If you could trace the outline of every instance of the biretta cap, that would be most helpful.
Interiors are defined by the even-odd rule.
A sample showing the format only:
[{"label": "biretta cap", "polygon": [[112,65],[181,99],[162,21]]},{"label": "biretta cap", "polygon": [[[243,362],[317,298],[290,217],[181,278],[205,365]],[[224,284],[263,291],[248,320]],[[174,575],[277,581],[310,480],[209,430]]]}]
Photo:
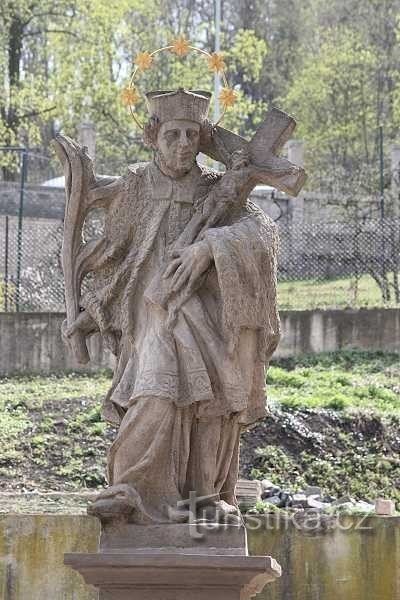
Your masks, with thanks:
[{"label": "biretta cap", "polygon": [[176,119],[193,121],[197,123],[202,124],[207,117],[211,97],[211,93],[204,91],[191,91],[181,88],[176,91],[154,91],[146,94],[148,109],[151,117],[156,117],[161,124],[167,121]]}]

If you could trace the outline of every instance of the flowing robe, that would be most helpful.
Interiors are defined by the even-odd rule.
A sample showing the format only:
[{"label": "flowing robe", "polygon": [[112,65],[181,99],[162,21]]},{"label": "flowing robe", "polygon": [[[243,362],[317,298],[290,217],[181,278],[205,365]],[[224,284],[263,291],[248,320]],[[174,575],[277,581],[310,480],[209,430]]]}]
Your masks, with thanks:
[{"label": "flowing robe", "polygon": [[111,389],[105,401],[105,415],[109,420],[120,423],[119,433],[110,450],[108,464],[110,485],[127,484],[135,490],[141,508],[139,522],[163,521],[180,500],[187,498],[190,491],[234,503],[234,491],[238,470],[239,439],[241,428],[265,416],[264,368],[279,341],[279,321],[276,305],[276,266],[277,236],[275,226],[263,212],[249,202],[230,215],[229,221],[207,231],[204,238],[214,259],[200,287],[180,308],[172,328],[167,327],[168,312],[158,303],[157,290],[160,275],[168,263],[167,253],[220,176],[196,166],[182,179],[172,179],[163,174],[154,163],[134,166],[126,177],[99,188],[96,193],[99,198],[111,198],[106,220],[106,247],[101,265],[94,274],[95,289],[87,294],[82,302],[117,355],[117,363]]}]

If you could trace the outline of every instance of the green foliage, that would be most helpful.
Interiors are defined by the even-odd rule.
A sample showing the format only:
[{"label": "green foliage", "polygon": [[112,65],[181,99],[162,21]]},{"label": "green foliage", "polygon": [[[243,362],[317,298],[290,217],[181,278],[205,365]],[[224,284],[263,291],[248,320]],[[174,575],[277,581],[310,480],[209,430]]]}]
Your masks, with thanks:
[{"label": "green foliage", "polygon": [[296,115],[299,122],[298,135],[306,140],[311,173],[318,176],[322,181],[326,176],[324,170],[328,162],[332,171],[342,168],[349,173],[361,162],[369,162],[372,155],[375,141],[376,117],[376,98],[371,92],[371,84],[380,65],[373,47],[365,44],[359,34],[348,28],[342,28],[335,30],[331,29],[322,33],[322,41],[318,48],[311,48],[304,58],[300,68],[285,99],[285,106]]},{"label": "green foliage", "polygon": [[323,408],[350,412],[366,410],[384,414],[400,414],[400,356],[395,353],[348,351],[273,361],[267,373],[267,390],[270,401],[280,403],[287,407],[306,408]]},{"label": "green foliage", "polygon": [[279,460],[271,461],[271,456],[277,448],[270,446],[264,447],[260,453],[259,467],[253,470],[252,475],[260,479],[267,477],[280,486],[301,489],[306,485],[314,485],[322,487],[327,493],[337,497],[347,494],[359,499],[367,499],[372,500],[377,497],[391,497],[400,503],[400,493],[394,484],[400,476],[400,463],[394,459],[385,459],[378,449],[369,448],[358,441],[349,437],[346,444],[341,446],[340,451],[332,450],[320,458],[311,452],[303,452],[297,457],[290,456],[288,452],[280,452],[286,457],[280,462]]},{"label": "green foliage", "polygon": [[[209,41],[212,12],[208,15],[201,7],[203,25],[199,26],[196,11],[155,1],[148,3],[143,0],[95,0],[89,3],[79,0],[59,0],[56,5],[48,0],[6,2],[0,10],[5,25],[0,32],[0,74],[7,84],[0,98],[0,137],[5,144],[20,144],[40,148],[47,154],[48,142],[57,128],[76,138],[79,124],[86,120],[93,121],[97,131],[97,171],[105,173],[119,173],[127,163],[148,158],[149,152],[143,146],[140,133],[134,126],[128,110],[121,104],[120,93],[129,76],[135,56],[139,51],[152,50],[168,44],[180,31],[184,31],[194,44],[212,50]],[[252,31],[241,29],[226,36],[227,59],[232,62],[232,83],[240,92],[240,100],[231,114],[231,123],[239,131],[245,132],[247,126],[260,120],[265,103],[250,92],[260,77],[267,48],[266,42]],[[185,60],[165,53],[156,57],[155,67],[140,77],[139,90],[143,92],[153,89],[172,89],[181,86],[198,89],[212,89],[213,77],[204,58],[190,54]],[[6,177],[16,176],[17,168],[12,154],[0,154],[0,164]],[[145,102],[137,106],[140,119],[146,118]]]},{"label": "green foliage", "polygon": [[242,73],[243,82],[248,82],[257,81],[261,75],[264,62],[268,52],[267,42],[256,35],[255,31],[240,29],[236,33],[233,45],[226,53],[227,58],[229,62],[229,70],[235,78],[238,73]]},{"label": "green foliage", "polygon": [[[307,165],[311,174],[310,185],[327,187],[329,178],[345,183],[350,173],[357,173],[370,193],[377,186],[377,125],[383,121],[387,145],[396,138],[400,117],[399,0],[372,1],[336,0],[328,4],[322,0],[290,0],[244,3],[240,0],[233,0],[223,5],[222,48],[226,56],[229,80],[239,95],[237,105],[227,114],[224,124],[244,135],[249,135],[271,104],[278,104],[295,112],[299,121],[298,135],[307,141]],[[127,163],[148,158],[149,154],[142,144],[140,133],[134,126],[127,110],[120,103],[120,92],[128,78],[136,52],[165,46],[179,33],[185,33],[195,45],[211,50],[214,44],[214,8],[212,2],[188,3],[184,1],[94,0],[88,3],[83,0],[4,0],[0,7],[0,75],[5,84],[0,91],[0,138],[3,144],[22,144],[38,150],[57,166],[49,147],[49,140],[59,128],[75,138],[81,121],[92,120],[97,130],[97,170],[104,173],[120,173]],[[212,89],[213,77],[202,58],[190,55],[186,60],[163,53],[157,57],[156,68],[141,76],[139,90],[175,88],[179,86]],[[6,178],[16,177],[18,168],[16,155],[0,153],[0,165]],[[144,101],[137,109],[142,120],[146,113]]]},{"label": "green foliage", "polygon": [[[104,465],[107,442],[107,426],[101,418],[101,409],[100,400],[105,394],[110,384],[110,376],[109,372],[101,372],[89,375],[75,373],[46,376],[27,376],[0,378],[0,472],[4,478],[10,477],[29,488],[32,484],[30,478],[35,477],[35,473],[45,473],[50,485],[57,487],[57,482],[66,479],[66,487],[70,489],[83,486],[92,487],[104,484]],[[40,475],[34,485],[42,484]],[[27,461],[31,466],[27,470]],[[77,406],[81,408],[75,413]]]},{"label": "green foliage", "polygon": [[[268,372],[268,393],[272,407],[281,402],[278,420],[282,425],[282,437],[271,440],[270,423],[261,424],[268,433],[267,443],[260,444],[251,461],[252,469],[251,476],[260,479],[267,478],[283,488],[302,489],[306,484],[321,485],[329,494],[338,495],[349,493],[358,498],[366,499],[381,495],[393,497],[400,502],[400,497],[393,484],[400,479],[398,456],[390,452],[391,434],[375,435],[390,425],[392,431],[398,431],[400,412],[400,384],[399,355],[395,353],[347,351],[274,360]],[[71,490],[104,486],[106,451],[116,433],[101,418],[101,401],[110,385],[111,375],[108,370],[89,375],[73,373],[47,376],[21,376],[0,379],[0,465],[1,487],[7,489],[23,486],[27,489],[51,490]],[[263,502],[257,510],[264,513],[274,509]],[[311,429],[318,418],[324,424],[321,431]],[[301,430],[305,430],[304,444],[299,447],[292,443],[301,439]],[[330,408],[329,413],[313,412],[322,408]],[[302,428],[296,429],[297,418]]]},{"label": "green foliage", "polygon": [[288,481],[288,474],[290,474],[291,481],[294,486],[300,488],[305,485],[305,480],[295,461],[284,449],[277,446],[268,445],[256,450],[256,455],[259,457],[256,462],[257,466],[251,470],[251,477],[257,479],[263,480],[267,476],[276,486],[284,487]]},{"label": "green foliage", "polygon": [[257,501],[254,507],[255,510],[260,514],[274,513],[277,512],[281,513],[282,511],[281,509],[272,504],[267,502],[268,501]]}]

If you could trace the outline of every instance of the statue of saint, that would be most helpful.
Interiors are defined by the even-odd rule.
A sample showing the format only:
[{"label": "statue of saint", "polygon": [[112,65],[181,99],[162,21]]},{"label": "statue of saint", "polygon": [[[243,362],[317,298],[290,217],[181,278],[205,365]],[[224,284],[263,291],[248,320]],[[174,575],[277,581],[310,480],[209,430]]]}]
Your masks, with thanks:
[{"label": "statue of saint", "polygon": [[[116,517],[139,524],[187,521],[188,515],[187,499],[195,492],[200,516],[213,521],[238,514],[235,496],[241,431],[265,416],[265,368],[279,340],[280,330],[276,299],[276,279],[278,240],[276,224],[246,197],[258,181],[269,182],[284,189],[300,188],[304,180],[303,171],[274,155],[286,138],[275,126],[284,113],[266,130],[261,127],[250,143],[219,127],[212,127],[207,119],[210,97],[207,92],[183,90],[147,93],[149,120],[144,130],[145,141],[153,150],[153,160],[131,166],[124,177],[97,180],[86,151],[64,136],[57,138],[58,152],[65,164],[67,198],[63,260],[66,283],[67,320],[63,334],[83,362],[88,360],[85,338],[98,331],[117,360],[112,384],[104,403],[104,417],[120,426],[108,456],[108,488],[100,494],[90,510],[104,521]],[[105,210],[105,229],[102,238],[83,243],[80,234],[88,212],[98,206]],[[227,169],[223,174],[203,167],[195,161],[200,150],[225,162]],[[261,150],[263,139],[269,148],[268,161],[263,159]]]}]

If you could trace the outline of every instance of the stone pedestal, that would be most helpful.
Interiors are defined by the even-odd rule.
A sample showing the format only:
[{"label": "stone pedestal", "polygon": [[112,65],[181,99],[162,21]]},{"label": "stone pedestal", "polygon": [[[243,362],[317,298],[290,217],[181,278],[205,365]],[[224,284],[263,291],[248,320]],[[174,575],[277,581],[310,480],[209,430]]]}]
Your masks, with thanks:
[{"label": "stone pedestal", "polygon": [[65,562],[80,573],[88,584],[95,585],[100,591],[99,600],[246,600],[256,595],[268,583],[280,576],[280,566],[270,557],[229,556],[212,555],[158,554],[98,553],[96,554],[65,554]]},{"label": "stone pedestal", "polygon": [[65,554],[64,562],[80,573],[87,584],[95,585],[100,591],[99,600],[246,600],[254,596],[282,573],[280,567],[272,557],[247,556],[246,532],[243,526],[228,525],[192,524],[143,526],[122,524],[120,528],[115,523],[109,528],[103,526],[99,553],[85,554]]},{"label": "stone pedestal", "polygon": [[125,552],[137,554],[176,554],[231,555],[247,555],[247,539],[246,530],[243,525],[205,523],[177,524],[137,525],[124,522],[119,523],[115,521],[109,524],[103,524],[100,539],[100,552]]}]

